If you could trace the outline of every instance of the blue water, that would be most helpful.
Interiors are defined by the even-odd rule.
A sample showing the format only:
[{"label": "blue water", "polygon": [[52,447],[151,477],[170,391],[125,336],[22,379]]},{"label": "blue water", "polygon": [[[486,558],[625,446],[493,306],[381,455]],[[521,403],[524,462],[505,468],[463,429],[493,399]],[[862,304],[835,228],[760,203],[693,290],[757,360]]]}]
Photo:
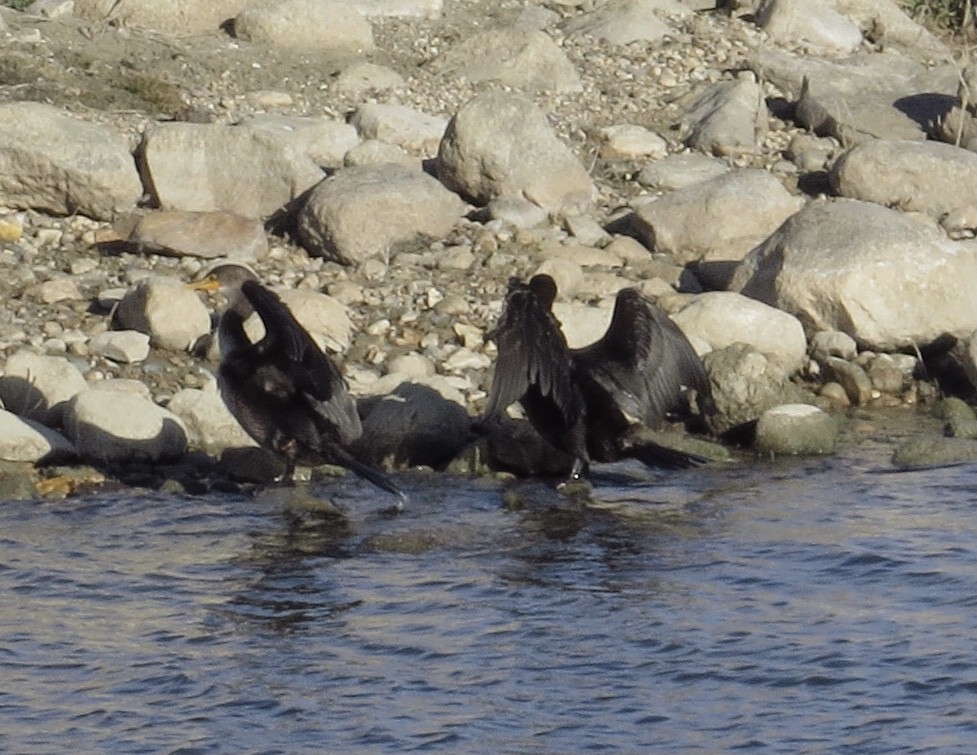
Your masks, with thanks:
[{"label": "blue water", "polygon": [[[0,503],[0,751],[7,753],[275,753],[428,751],[486,753],[952,753],[977,753],[977,466],[898,473],[888,467],[886,446],[864,442],[835,457],[650,474],[627,466],[598,477],[591,502],[570,502],[542,482],[508,484],[413,473],[397,477],[413,501],[401,517],[384,516],[385,496],[352,478],[304,489],[199,497],[155,493],[103,494],[54,502]],[[348,510],[345,521],[321,517],[308,508],[325,498]]]}]

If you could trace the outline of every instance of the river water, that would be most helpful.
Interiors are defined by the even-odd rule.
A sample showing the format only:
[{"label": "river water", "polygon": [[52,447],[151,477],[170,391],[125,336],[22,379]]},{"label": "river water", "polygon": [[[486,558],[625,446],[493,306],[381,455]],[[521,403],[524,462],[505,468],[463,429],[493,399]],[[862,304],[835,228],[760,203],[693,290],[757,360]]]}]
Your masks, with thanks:
[{"label": "river water", "polygon": [[[971,755],[977,751],[977,472],[974,465],[906,472],[891,471],[886,444],[865,441],[832,458],[755,463],[653,474],[627,465],[601,471],[589,501],[569,500],[543,482],[503,483],[415,473],[396,477],[413,499],[399,518],[380,513],[390,500],[354,478],[250,495],[101,494],[55,502],[0,503],[0,751],[7,753],[301,753],[442,751],[456,753],[927,753]],[[332,500],[349,512],[344,521],[314,511],[319,500]]]}]

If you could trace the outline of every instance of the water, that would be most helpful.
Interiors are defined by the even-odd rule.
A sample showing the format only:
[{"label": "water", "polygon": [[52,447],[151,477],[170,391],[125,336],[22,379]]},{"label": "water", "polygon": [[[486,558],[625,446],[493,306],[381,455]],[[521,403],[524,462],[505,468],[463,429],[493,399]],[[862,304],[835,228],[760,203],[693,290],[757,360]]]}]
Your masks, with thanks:
[{"label": "water", "polygon": [[[388,500],[354,478],[304,491],[270,491],[256,497],[103,494],[57,502],[0,503],[0,751],[7,753],[281,753],[357,752],[573,753],[968,753],[977,752],[977,500],[974,465],[897,474],[887,470],[887,447],[864,443],[837,457],[653,475],[625,466],[599,479],[594,502],[581,507],[538,482],[513,486],[417,474],[397,477],[412,494],[411,508],[397,519],[379,513]],[[307,511],[309,492],[349,508],[345,524]]]}]

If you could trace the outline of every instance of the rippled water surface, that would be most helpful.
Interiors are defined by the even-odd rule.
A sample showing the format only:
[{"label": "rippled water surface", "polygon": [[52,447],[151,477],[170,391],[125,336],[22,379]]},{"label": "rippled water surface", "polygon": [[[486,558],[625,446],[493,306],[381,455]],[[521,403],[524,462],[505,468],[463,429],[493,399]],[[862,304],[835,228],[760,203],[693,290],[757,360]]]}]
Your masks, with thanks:
[{"label": "rippled water surface", "polygon": [[[0,503],[0,751],[14,753],[112,752],[251,753],[445,751],[491,753],[651,752],[912,753],[965,754],[977,752],[977,469],[973,466],[891,473],[880,449],[864,444],[836,458],[646,475],[628,466],[596,479],[594,501],[571,503],[542,482],[511,485],[418,474],[397,478],[412,494],[411,509],[396,519],[379,513],[388,500],[355,479],[252,496],[104,495],[58,502]],[[350,511],[345,521],[323,518],[311,510],[317,499],[332,499]]]}]

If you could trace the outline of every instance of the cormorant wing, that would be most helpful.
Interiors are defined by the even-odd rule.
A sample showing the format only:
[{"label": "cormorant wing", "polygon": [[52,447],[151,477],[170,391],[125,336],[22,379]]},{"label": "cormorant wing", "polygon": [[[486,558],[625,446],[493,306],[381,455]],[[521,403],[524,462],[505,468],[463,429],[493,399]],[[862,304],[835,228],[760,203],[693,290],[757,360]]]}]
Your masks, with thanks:
[{"label": "cormorant wing", "polygon": [[575,406],[572,369],[568,347],[558,322],[549,309],[525,284],[514,281],[507,296],[505,308],[496,327],[490,336],[497,344],[498,352],[492,386],[485,414],[490,417],[502,414],[508,406],[521,399],[534,386],[543,397],[550,398],[565,416],[574,417],[581,407]]},{"label": "cormorant wing", "polygon": [[685,390],[690,388],[707,395],[709,391],[709,382],[700,358],[678,326],[660,309],[634,288],[625,288],[618,293],[610,326],[600,341],[574,352],[574,358],[579,366],[613,397],[621,410],[650,426],[660,423],[668,413],[686,409]]},{"label": "cormorant wing", "polygon": [[274,356],[278,366],[293,383],[296,391],[311,397],[318,402],[329,402],[339,390],[345,391],[342,375],[329,357],[324,354],[306,330],[302,327],[276,294],[255,281],[244,281],[241,289],[264,323],[266,335],[256,346],[266,357]]}]

